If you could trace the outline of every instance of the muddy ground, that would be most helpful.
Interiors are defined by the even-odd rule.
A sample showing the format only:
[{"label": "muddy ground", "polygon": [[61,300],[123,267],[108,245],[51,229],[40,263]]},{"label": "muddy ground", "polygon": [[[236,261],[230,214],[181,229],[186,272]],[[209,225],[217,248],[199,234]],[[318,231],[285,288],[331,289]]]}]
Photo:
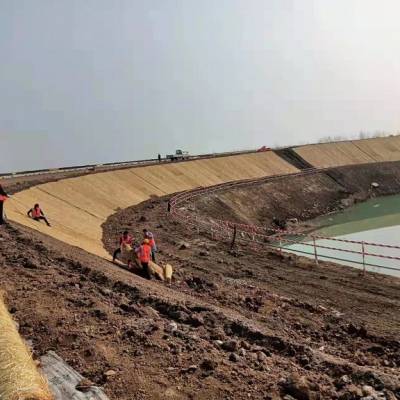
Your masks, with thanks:
[{"label": "muddy ground", "polygon": [[359,271],[326,263],[315,266],[311,261],[293,257],[282,257],[266,249],[257,253],[244,247],[230,252],[228,247],[204,237],[171,220],[166,213],[166,199],[154,199],[115,214],[104,225],[104,241],[108,250],[113,251],[119,233],[126,227],[139,238],[144,227],[150,228],[156,235],[159,248],[158,260],[171,262],[176,270],[171,286],[155,280],[147,281],[100,258],[14,223],[0,228],[0,267],[2,271],[1,289],[6,289],[9,308],[20,327],[21,335],[31,342],[36,357],[52,349],[83,375],[104,388],[110,399],[336,399],[360,399],[372,393],[373,398],[400,399],[400,280],[377,274],[360,275]]},{"label": "muddy ground", "polygon": [[[222,245],[198,234],[182,225],[170,220],[166,213],[167,199],[156,199],[113,215],[104,226],[104,242],[110,252],[115,246],[115,239],[122,229],[129,229],[138,239],[144,227],[151,228],[156,234],[161,251],[158,256],[158,261],[172,262],[176,268],[175,279],[170,287],[177,292],[189,294],[210,304],[237,313],[238,317],[248,319],[252,329],[276,337],[266,339],[241,328],[232,330],[223,324],[217,328],[223,335],[218,339],[239,341],[246,340],[246,344],[234,349],[233,354],[238,355],[238,361],[226,366],[233,374],[240,364],[245,377],[257,375],[256,379],[258,391],[250,394],[249,398],[264,399],[266,394],[274,398],[284,397],[288,390],[294,398],[330,398],[353,399],[361,398],[361,387],[369,382],[365,375],[384,373],[393,378],[398,377],[400,358],[400,281],[383,275],[369,274],[363,278],[357,270],[322,262],[317,268],[312,261],[291,256],[283,257],[267,250],[256,253],[245,248],[230,252],[228,245]],[[307,388],[311,391],[306,394],[287,388],[284,383],[294,374],[308,378]],[[240,379],[241,393],[236,392],[231,398],[245,398],[253,380]],[[212,356],[220,365],[237,357],[223,351]],[[261,371],[257,371],[261,362],[254,353],[261,351],[267,358],[262,357]],[[353,382],[341,386],[349,373]],[[210,331],[210,343],[217,337]],[[393,394],[386,393],[386,398],[395,398]],[[400,395],[397,388],[394,392]]]}]

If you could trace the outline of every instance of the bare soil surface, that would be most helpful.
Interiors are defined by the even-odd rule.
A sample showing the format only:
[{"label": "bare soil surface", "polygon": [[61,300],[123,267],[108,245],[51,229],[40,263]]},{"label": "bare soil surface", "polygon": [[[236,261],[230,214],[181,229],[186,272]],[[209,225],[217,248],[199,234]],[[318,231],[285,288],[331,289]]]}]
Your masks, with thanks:
[{"label": "bare soil surface", "polygon": [[149,399],[350,399],[373,398],[400,399],[400,279],[376,274],[360,275],[357,270],[326,263],[315,266],[311,261],[291,256],[281,256],[267,249],[256,252],[248,247],[231,251],[224,245],[202,236],[171,220],[166,213],[167,198],[159,198],[121,211],[110,217],[104,226],[104,244],[110,252],[114,250],[120,232],[127,228],[139,239],[143,228],[147,227],[155,233],[159,249],[158,260],[170,262],[176,271],[171,286],[156,280],[148,281],[91,254],[14,223],[0,227],[0,265],[2,276],[0,288],[7,291],[8,307],[19,325],[22,336],[31,342],[36,357],[52,349],[83,375],[102,387],[112,400]]},{"label": "bare soil surface", "polygon": [[[166,212],[167,198],[151,200],[113,215],[104,226],[104,244],[111,253],[115,245],[115,239],[124,229],[128,229],[140,240],[142,228],[150,228],[156,235],[160,251],[158,261],[172,262],[176,269],[171,289],[178,293],[185,293],[216,307],[223,307],[223,315],[234,315],[238,320],[233,327],[225,323],[214,325],[209,332],[209,342],[215,344],[217,336],[223,342],[234,340],[239,345],[227,353],[223,349],[212,357],[221,365],[227,362],[226,369],[235,374],[239,366],[243,374],[238,375],[241,389],[227,398],[279,398],[289,394],[297,399],[329,398],[354,399],[362,398],[362,385],[372,384],[367,376],[383,374],[390,379],[397,379],[400,365],[400,280],[379,274],[368,274],[363,278],[358,270],[322,262],[317,268],[312,261],[292,256],[281,256],[267,249],[256,252],[246,248],[230,251],[228,246],[198,235],[197,230],[192,230],[170,219]],[[310,392],[300,394],[287,383],[297,379],[304,380]],[[400,392],[392,386],[393,394],[386,393],[387,398],[393,398],[395,392],[400,397]],[[254,385],[259,389],[247,393]]]}]

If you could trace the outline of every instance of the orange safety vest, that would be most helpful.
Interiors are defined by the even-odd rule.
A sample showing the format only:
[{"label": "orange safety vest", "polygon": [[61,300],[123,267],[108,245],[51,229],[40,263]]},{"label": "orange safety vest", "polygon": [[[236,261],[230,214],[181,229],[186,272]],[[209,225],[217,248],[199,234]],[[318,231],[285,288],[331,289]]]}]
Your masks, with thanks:
[{"label": "orange safety vest", "polygon": [[36,208],[33,208],[32,211],[32,218],[37,218],[41,216],[41,211],[40,207]]},{"label": "orange safety vest", "polygon": [[151,257],[151,249],[150,245],[146,244],[144,244],[140,246],[139,257],[140,261],[144,263],[148,263],[150,261]]},{"label": "orange safety vest", "polygon": [[121,236],[120,239],[120,243],[121,245],[125,244],[128,245],[132,245],[133,239],[129,234],[125,239],[124,236]]}]

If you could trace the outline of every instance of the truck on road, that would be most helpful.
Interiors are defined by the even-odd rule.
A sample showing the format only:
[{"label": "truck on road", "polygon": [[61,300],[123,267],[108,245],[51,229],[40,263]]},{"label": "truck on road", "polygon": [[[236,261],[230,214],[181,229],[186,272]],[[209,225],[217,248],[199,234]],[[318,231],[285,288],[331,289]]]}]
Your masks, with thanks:
[{"label": "truck on road", "polygon": [[175,154],[166,155],[166,159],[169,160],[173,161],[184,160],[189,158],[189,152],[178,149],[178,150],[175,151]]}]

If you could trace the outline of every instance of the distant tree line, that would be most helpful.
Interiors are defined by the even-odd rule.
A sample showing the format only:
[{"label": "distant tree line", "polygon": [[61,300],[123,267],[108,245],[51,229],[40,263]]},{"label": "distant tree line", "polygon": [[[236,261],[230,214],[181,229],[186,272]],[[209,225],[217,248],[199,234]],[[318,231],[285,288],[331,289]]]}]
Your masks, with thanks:
[{"label": "distant tree line", "polygon": [[[316,143],[327,143],[344,141],[353,140],[365,139],[385,137],[396,136],[400,135],[400,131],[394,132],[389,132],[381,130],[374,131],[361,131],[356,135],[351,135],[345,136],[343,135],[325,136],[319,139]],[[309,141],[301,140],[294,144],[290,146],[300,146],[311,144],[316,142],[309,143]],[[290,147],[289,145],[276,145],[276,144],[271,147],[276,150],[283,148]]]},{"label": "distant tree line", "polygon": [[360,131],[358,135],[356,136],[344,136],[340,135],[330,136],[326,136],[319,139],[318,143],[326,143],[342,141],[356,139],[364,139],[375,138],[392,136],[400,134],[400,132],[395,133],[391,133],[384,131],[377,130],[377,131],[370,132],[366,131]]}]

